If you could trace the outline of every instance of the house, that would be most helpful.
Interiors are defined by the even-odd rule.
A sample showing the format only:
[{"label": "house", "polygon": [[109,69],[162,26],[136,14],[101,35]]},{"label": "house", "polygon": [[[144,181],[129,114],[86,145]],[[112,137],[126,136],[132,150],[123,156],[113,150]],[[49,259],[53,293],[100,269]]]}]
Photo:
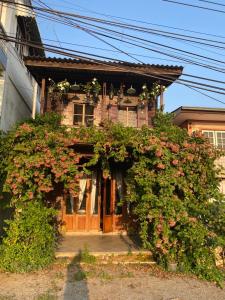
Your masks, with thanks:
[{"label": "house", "polygon": [[[174,116],[173,120],[175,124],[183,128],[187,129],[188,133],[191,134],[195,131],[200,131],[209,141],[212,145],[222,150],[225,150],[225,108],[218,108],[196,107],[188,107],[182,106],[172,112]],[[220,175],[221,179],[220,189],[225,195],[225,173],[223,170]],[[216,164],[221,165],[219,166],[225,167],[225,157],[221,157],[221,158],[217,160]]]},{"label": "house", "polygon": [[[30,41],[42,44],[40,35],[33,11],[29,9],[24,9],[19,6],[4,3],[0,2],[0,33],[1,37],[0,42],[0,67],[1,71],[0,80],[0,129],[7,132],[15,123],[31,116],[32,113],[39,112],[40,105],[39,100],[40,90],[34,79],[24,64],[23,57],[29,55],[35,55],[44,56],[44,51],[40,49],[36,49],[32,47],[13,42],[7,42],[4,40],[8,37],[13,37],[24,42],[25,41]],[[31,4],[31,1],[22,0],[21,4]]]},{"label": "house", "polygon": [[[30,72],[41,86],[41,113],[52,112],[57,112],[64,116],[62,123],[68,126],[101,126],[102,122],[107,120],[138,128],[144,125],[152,127],[152,119],[155,115],[157,106],[163,106],[163,90],[179,77],[182,72],[182,67],[130,63],[98,62],[60,58],[26,57],[25,64]],[[75,198],[68,194],[62,195],[61,208],[61,218],[65,225],[66,231],[81,232],[101,231],[105,233],[123,231],[127,226],[127,208],[118,206],[124,188],[123,175],[126,165],[111,165],[112,178],[104,178],[102,170],[97,168],[92,172],[92,176],[80,179],[80,191],[79,196]],[[76,152],[85,153],[88,157],[92,152],[92,147],[81,143],[76,146]],[[145,96],[152,87],[158,88],[159,100],[154,96],[147,102]],[[159,80],[154,78],[164,78],[168,76],[170,80]]]}]

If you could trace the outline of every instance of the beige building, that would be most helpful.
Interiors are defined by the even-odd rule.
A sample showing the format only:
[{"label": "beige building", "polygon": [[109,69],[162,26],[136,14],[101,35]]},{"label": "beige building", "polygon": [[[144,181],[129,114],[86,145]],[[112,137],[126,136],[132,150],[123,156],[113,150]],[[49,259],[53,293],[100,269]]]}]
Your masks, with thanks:
[{"label": "beige building", "polygon": [[[201,131],[204,136],[208,138],[211,144],[220,149],[225,150],[225,109],[221,108],[194,107],[185,107],[183,106],[173,111],[174,117],[174,123],[182,128],[186,128],[189,134],[191,134],[196,131]],[[221,190],[225,195],[225,170],[221,172],[222,181],[221,182]],[[217,164],[225,168],[225,157],[221,157],[217,162]]]}]

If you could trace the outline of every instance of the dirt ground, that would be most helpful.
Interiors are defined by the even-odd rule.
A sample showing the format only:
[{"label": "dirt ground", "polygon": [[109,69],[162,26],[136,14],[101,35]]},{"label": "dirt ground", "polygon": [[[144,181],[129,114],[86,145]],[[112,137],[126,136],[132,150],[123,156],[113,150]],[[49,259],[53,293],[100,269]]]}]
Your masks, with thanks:
[{"label": "dirt ground", "polygon": [[0,295],[0,300],[9,300],[13,299],[24,300],[28,299],[47,300],[59,299],[72,300],[83,300],[88,299],[92,300],[123,299],[129,299],[167,300],[225,300],[225,289],[220,289],[214,284],[199,280],[193,277],[172,273],[165,272],[155,265],[133,264],[116,264],[112,261],[105,261],[105,263],[91,262],[88,264],[79,263],[65,259],[58,259],[53,265],[46,270],[28,274],[16,274],[0,273],[0,282],[1,286]]}]

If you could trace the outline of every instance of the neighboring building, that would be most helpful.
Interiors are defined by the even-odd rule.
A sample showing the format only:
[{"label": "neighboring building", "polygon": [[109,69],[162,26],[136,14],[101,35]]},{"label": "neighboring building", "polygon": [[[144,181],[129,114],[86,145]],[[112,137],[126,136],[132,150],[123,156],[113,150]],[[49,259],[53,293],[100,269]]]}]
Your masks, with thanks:
[{"label": "neighboring building", "polygon": [[[191,134],[195,131],[201,131],[204,136],[208,138],[210,143],[214,146],[220,149],[225,150],[225,109],[221,108],[194,107],[185,107],[183,106],[173,111],[174,117],[174,123],[182,128],[186,128],[189,134]],[[225,171],[221,171],[221,190],[225,195]],[[217,164],[225,168],[225,157],[221,157],[217,162]]]},{"label": "neighboring building", "polygon": [[[23,57],[29,55],[35,55],[44,56],[44,51],[16,43],[10,42],[6,42],[0,39],[0,68],[2,71],[0,77],[0,129],[6,131],[12,127],[17,121],[20,121],[25,118],[31,117],[32,112],[33,100],[37,99],[34,111],[38,112],[40,107],[39,98],[39,89],[35,90],[35,81],[27,69],[23,61]],[[11,36],[22,41],[31,41],[41,43],[41,38],[33,11],[28,9],[24,10],[21,6],[17,6],[13,4],[0,3],[0,34],[5,37]],[[20,3],[31,4],[31,1],[27,0],[20,1]]]},{"label": "neighboring building", "polygon": [[[156,81],[152,76],[163,78],[169,76],[172,80],[168,82],[164,80],[160,84],[167,87],[181,75],[183,67],[140,64],[104,62],[100,63],[88,62],[77,60],[54,58],[49,58],[27,57],[25,61],[26,66],[41,86],[41,113],[53,111],[57,112],[64,116],[63,123],[69,126],[78,126],[82,125],[89,126],[100,126],[104,120],[109,120],[122,123],[126,126],[139,127],[143,125],[152,126],[152,119],[155,115],[158,104],[157,99],[153,98],[151,102],[140,100],[139,96],[145,84],[150,89]],[[85,232],[92,231],[113,232],[125,230],[127,226],[127,208],[118,206],[124,187],[123,176],[127,166],[123,164],[117,164],[115,163],[111,165],[111,178],[104,178],[102,170],[97,166],[90,177],[85,177],[80,180],[80,192],[78,197],[74,198],[70,195],[65,193],[60,196],[61,202],[61,217],[64,222],[67,231],[81,231]],[[66,79],[72,85],[69,91],[62,93],[56,92],[52,89],[51,82],[58,83]],[[90,157],[93,152],[93,146],[80,143],[74,146],[76,151],[85,154]],[[92,82],[94,77],[94,83],[99,82],[100,85],[95,88],[91,96],[88,90],[87,82]],[[163,94],[160,97],[160,105],[163,106]],[[80,87],[81,84],[86,86],[85,93]]]}]

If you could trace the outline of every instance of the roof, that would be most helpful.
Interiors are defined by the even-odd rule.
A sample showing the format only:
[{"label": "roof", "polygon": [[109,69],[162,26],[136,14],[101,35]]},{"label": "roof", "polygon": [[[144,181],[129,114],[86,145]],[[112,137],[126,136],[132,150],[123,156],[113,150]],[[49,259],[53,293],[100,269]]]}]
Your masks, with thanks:
[{"label": "roof", "polygon": [[[164,85],[168,86],[179,77],[182,73],[183,67],[181,66],[158,65],[152,64],[145,64],[125,62],[120,62],[112,61],[76,59],[65,58],[47,57],[34,57],[25,57],[25,63],[27,67],[32,74],[37,79],[44,75],[46,77],[59,76],[60,72],[62,73],[62,80],[63,79],[67,78],[67,80],[71,73],[76,73],[76,76],[88,75],[93,76],[97,76],[102,75],[107,81],[107,77],[115,77],[122,81],[127,79],[136,77],[136,79],[140,78],[143,84],[143,80],[147,82],[150,81],[156,81],[158,76],[161,83],[162,81]],[[168,76],[171,80],[166,79]],[[119,79],[119,75],[121,78]]]},{"label": "roof", "polygon": [[[17,15],[18,23],[22,26],[23,26],[26,33],[29,33],[29,37],[30,37],[29,41],[31,42],[35,42],[42,45],[42,41],[40,33],[35,17],[25,16],[19,15],[18,17]],[[41,49],[30,47],[33,48],[33,52],[40,57],[45,57],[45,53],[43,49]]]},{"label": "roof", "polygon": [[[126,62],[108,61],[105,60],[100,63],[115,66],[126,66],[134,68],[154,68],[170,70],[175,70],[182,71],[184,67],[175,65],[176,66],[170,65],[148,64],[142,63],[136,63]],[[32,61],[36,61],[38,60],[44,62],[66,63],[81,64],[79,63],[94,65],[98,64],[94,61],[88,60],[65,58],[51,57],[47,57],[29,56],[31,57],[26,57],[26,59]]]},{"label": "roof", "polygon": [[176,125],[180,125],[184,123],[186,121],[200,121],[221,122],[225,122],[225,108],[220,108],[200,107],[196,107],[182,106],[171,112],[175,115],[174,116],[173,120]]}]

